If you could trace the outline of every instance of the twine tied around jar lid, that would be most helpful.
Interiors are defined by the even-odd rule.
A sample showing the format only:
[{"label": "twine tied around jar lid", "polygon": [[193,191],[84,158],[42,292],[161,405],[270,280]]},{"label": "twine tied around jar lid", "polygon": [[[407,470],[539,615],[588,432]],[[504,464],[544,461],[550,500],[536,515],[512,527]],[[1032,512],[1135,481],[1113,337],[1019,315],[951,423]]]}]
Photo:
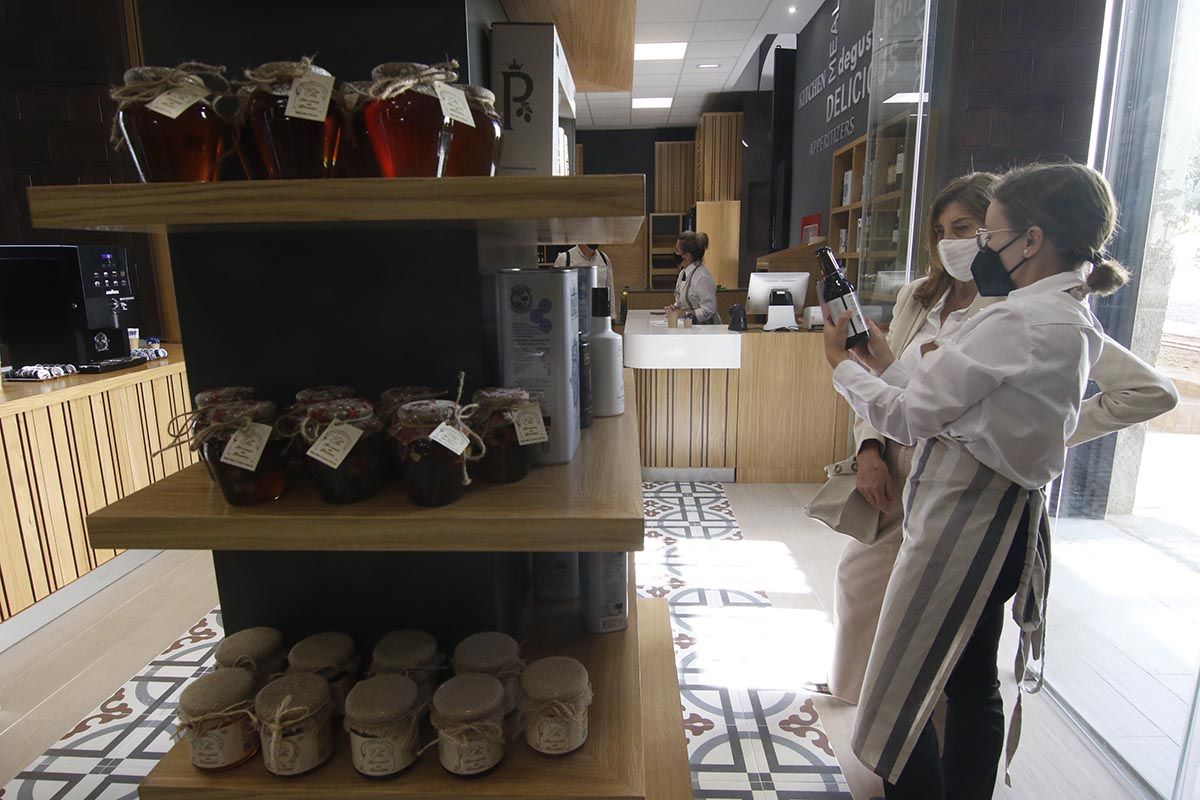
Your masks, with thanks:
[{"label": "twine tied around jar lid", "polygon": [[199,678],[187,686],[180,696],[178,720],[173,738],[177,740],[193,735],[199,735],[219,727],[227,721],[244,716],[255,726],[258,722],[253,710],[254,702],[254,677],[248,672],[239,670],[213,672]]},{"label": "twine tied around jar lid", "polygon": [[477,390],[472,398],[473,404],[478,407],[485,434],[490,433],[493,428],[503,423],[505,413],[512,411],[531,400],[528,390],[521,388],[491,387]]},{"label": "twine tied around jar lid", "polygon": [[[276,409],[275,403],[270,401],[239,401],[206,407],[203,414],[192,412],[172,418],[168,423],[168,433],[174,440],[153,453],[155,457],[175,448],[185,446],[195,451],[211,439],[233,434],[246,429],[253,423],[268,423],[274,417]],[[191,421],[204,421],[208,423],[192,431]]]},{"label": "twine tied around jar lid", "polygon": [[564,719],[574,724],[583,724],[587,709],[594,697],[586,669],[580,662],[568,657],[550,657],[535,661],[528,666],[522,677],[522,697],[520,703],[523,727],[531,721],[547,717]]},{"label": "twine tied around jar lid", "polygon": [[444,390],[429,386],[414,386],[391,387],[382,392],[377,407],[378,414],[385,425],[393,425],[396,420],[396,413],[401,405],[419,400],[438,399],[444,397],[448,392]]},{"label": "twine tied around jar lid", "polygon": [[486,454],[487,447],[480,435],[471,428],[467,421],[479,409],[476,404],[461,405],[466,373],[459,371],[458,376],[458,387],[455,400],[421,400],[403,404],[396,412],[397,421],[390,432],[398,440],[407,441],[412,434],[429,436],[441,423],[447,423],[468,437],[471,443],[463,454],[463,486],[469,486],[472,482],[468,472],[468,463],[482,460]]},{"label": "twine tied around jar lid", "polygon": [[[501,722],[503,713],[504,689],[499,680],[490,675],[476,674],[467,674],[453,677],[435,692],[430,720],[440,736],[445,736],[460,747],[468,746],[471,735],[504,743],[504,732]],[[420,750],[422,754],[437,743],[436,739]]]},{"label": "twine tied around jar lid", "polygon": [[348,114],[352,114],[360,108],[367,100],[371,99],[370,87],[372,86],[373,81],[343,81],[335,92],[334,97],[341,109]]},{"label": "twine tied around jar lid", "polygon": [[212,104],[217,96],[230,92],[231,84],[224,74],[226,67],[211,65],[199,62],[184,62],[173,68],[148,66],[136,67],[126,70],[123,76],[123,86],[111,87],[110,96],[117,104],[117,113],[114,114],[110,134],[110,143],[117,149],[125,141],[120,126],[120,112],[132,106],[151,102],[170,89],[199,86],[207,90],[203,98]]},{"label": "twine tied around jar lid", "polygon": [[413,89],[424,87],[427,91],[432,89],[434,82],[452,83],[458,80],[458,60],[451,60],[430,66],[408,62],[391,62],[378,65],[372,70],[373,82],[369,90],[372,98],[378,100],[385,100],[393,98]]},{"label": "twine tied around jar lid", "polygon": [[461,89],[466,96],[469,104],[479,107],[485,114],[496,121],[500,121],[500,116],[495,107],[496,95],[492,91],[481,86],[469,84],[456,84],[456,88]]},{"label": "twine tied around jar lid", "polygon": [[260,690],[255,699],[255,712],[260,728],[267,736],[266,746],[272,762],[280,760],[284,734],[289,728],[313,717],[331,706],[332,697],[328,682],[316,674],[298,673],[281,677]]},{"label": "twine tied around jar lid", "polygon": [[256,68],[244,68],[243,73],[247,80],[240,86],[247,86],[254,90],[270,92],[290,90],[291,83],[311,71],[324,75],[330,75],[327,71],[313,64],[313,58],[306,56],[297,61],[267,62]]},{"label": "twine tied around jar lid", "polygon": [[[303,439],[309,443],[314,443],[329,426],[336,422],[350,423],[368,433],[377,432],[383,429],[383,425],[374,414],[374,406],[367,400],[355,398],[344,398],[315,403],[308,406],[304,415],[298,422],[298,432]],[[289,420],[295,421],[295,417],[288,417]]]}]

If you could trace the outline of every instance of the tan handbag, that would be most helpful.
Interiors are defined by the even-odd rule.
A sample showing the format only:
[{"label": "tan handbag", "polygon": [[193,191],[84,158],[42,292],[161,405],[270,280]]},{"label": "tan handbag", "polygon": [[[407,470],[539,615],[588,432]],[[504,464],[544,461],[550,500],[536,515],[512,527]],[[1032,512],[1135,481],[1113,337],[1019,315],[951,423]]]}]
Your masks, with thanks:
[{"label": "tan handbag", "polygon": [[858,466],[856,456],[826,466],[827,480],[804,509],[806,515],[823,523],[835,531],[850,536],[867,545],[873,544],[878,536],[880,512],[866,500],[856,488]]}]

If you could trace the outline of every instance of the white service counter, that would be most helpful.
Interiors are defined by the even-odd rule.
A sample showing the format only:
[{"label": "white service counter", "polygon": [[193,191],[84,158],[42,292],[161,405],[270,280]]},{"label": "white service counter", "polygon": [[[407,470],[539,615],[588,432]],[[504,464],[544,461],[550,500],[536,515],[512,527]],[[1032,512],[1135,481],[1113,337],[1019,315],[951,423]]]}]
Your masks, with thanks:
[{"label": "white service counter", "polygon": [[624,326],[624,362],[626,367],[647,370],[692,369],[740,369],[742,361],[742,338],[744,334],[728,330],[727,323],[716,325],[695,325],[690,328],[667,328],[665,313],[645,310],[630,310]]}]

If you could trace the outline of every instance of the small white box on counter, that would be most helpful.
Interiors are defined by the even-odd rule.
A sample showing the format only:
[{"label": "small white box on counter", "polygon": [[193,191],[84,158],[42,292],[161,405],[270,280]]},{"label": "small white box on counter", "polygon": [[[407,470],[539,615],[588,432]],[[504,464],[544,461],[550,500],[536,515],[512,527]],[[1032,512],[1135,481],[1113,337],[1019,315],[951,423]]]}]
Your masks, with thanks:
[{"label": "small white box on counter", "polygon": [[561,120],[576,118],[575,87],[562,44],[554,25],[549,23],[497,23],[492,28],[491,51],[491,85],[497,96],[497,109],[502,119],[502,145],[496,175],[546,175],[567,174],[570,158],[563,154],[573,148],[574,135],[564,132]]},{"label": "small white box on counter", "polygon": [[498,336],[500,372],[503,386],[525,388],[540,403],[549,438],[547,442],[531,446],[535,463],[560,464],[572,461],[580,440],[579,413],[579,303],[578,270],[527,269],[502,270],[497,276]]}]

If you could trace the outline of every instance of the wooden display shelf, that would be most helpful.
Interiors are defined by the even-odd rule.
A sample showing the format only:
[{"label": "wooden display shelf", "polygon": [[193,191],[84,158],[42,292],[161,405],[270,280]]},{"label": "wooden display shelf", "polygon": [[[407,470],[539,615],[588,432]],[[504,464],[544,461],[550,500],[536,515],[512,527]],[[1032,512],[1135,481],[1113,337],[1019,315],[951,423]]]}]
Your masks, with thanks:
[{"label": "wooden display shelf", "polygon": [[228,506],[202,464],[189,467],[88,516],[88,529],[93,547],[214,550],[477,551],[629,551],[643,549],[643,508],[636,412],[631,402],[622,416],[595,419],[570,465],[535,468],[525,480],[510,485],[475,484],[459,502],[439,509],[411,505],[398,482],[389,482],[378,496],[354,505],[330,505],[322,501],[310,481],[302,480],[277,502],[242,508]]},{"label": "wooden display shelf", "polygon": [[[331,760],[306,776],[280,778],[267,773],[260,756],[245,765],[220,774],[202,773],[191,766],[186,742],[174,746],[138,788],[141,800],[257,800],[263,798],[341,799],[353,796],[378,800],[444,800],[466,796],[502,800],[586,800],[590,798],[681,800],[691,794],[679,794],[680,777],[690,791],[687,773],[678,775],[680,757],[686,770],[686,749],[679,722],[678,683],[665,681],[663,657],[673,658],[665,605],[639,601],[631,607],[630,626],[625,632],[597,636],[580,633],[575,616],[562,609],[549,615],[532,628],[523,650],[527,658],[568,654],[586,665],[596,697],[589,711],[589,738],[581,750],[567,757],[544,757],[531,750],[519,735],[509,735],[505,758],[491,774],[471,781],[453,777],[440,767],[435,749],[425,753],[408,773],[387,782],[360,777],[351,764],[346,734],[339,728],[336,735],[338,746]],[[650,659],[640,658],[641,642],[655,643]],[[640,614],[648,615],[648,631],[640,635]],[[665,751],[670,736],[677,746]],[[656,691],[648,697],[643,683]],[[667,788],[668,794],[649,791]]]},{"label": "wooden display shelf", "polygon": [[385,179],[381,178],[179,183],[111,184],[30,187],[28,194],[33,227],[61,229],[88,229],[142,232],[214,230],[252,226],[398,224],[428,228],[431,223],[470,227],[498,221],[527,221],[535,224],[537,243],[633,243],[645,221],[645,177],[641,175],[596,175]]},{"label": "wooden display shelf", "polygon": [[860,300],[876,303],[895,303],[898,295],[875,291],[859,292]]},{"label": "wooden display shelf", "polygon": [[831,209],[831,214],[849,213],[850,211],[862,209],[863,205],[862,201],[859,201],[846,205],[835,207]]}]

